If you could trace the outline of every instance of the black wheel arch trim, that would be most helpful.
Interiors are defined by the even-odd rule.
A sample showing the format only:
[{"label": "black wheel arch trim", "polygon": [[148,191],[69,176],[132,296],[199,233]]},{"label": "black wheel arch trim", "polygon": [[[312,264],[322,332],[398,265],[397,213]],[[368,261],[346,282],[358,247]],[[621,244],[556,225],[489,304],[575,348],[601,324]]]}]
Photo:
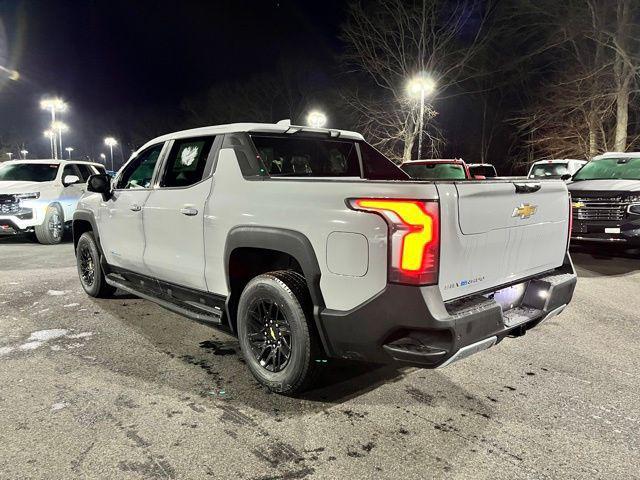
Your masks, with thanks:
[{"label": "black wheel arch trim", "polygon": [[[320,317],[320,312],[324,309],[325,305],[320,286],[321,271],[314,248],[308,238],[301,232],[284,228],[248,225],[240,225],[231,229],[227,237],[224,253],[225,267],[225,276],[229,292],[231,292],[229,269],[231,255],[237,248],[252,248],[270,250],[287,254],[294,258],[298,263],[306,280],[313,305],[313,315],[315,324],[326,354],[331,355],[330,344],[327,340]],[[233,295],[229,294],[226,304],[227,314],[231,319],[230,305]]]}]

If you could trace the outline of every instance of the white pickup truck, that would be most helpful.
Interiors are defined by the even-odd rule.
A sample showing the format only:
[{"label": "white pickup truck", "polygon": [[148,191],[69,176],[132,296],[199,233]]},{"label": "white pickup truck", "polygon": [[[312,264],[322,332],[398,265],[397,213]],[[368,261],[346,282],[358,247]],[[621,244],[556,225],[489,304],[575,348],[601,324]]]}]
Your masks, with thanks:
[{"label": "white pickup truck", "polygon": [[65,224],[70,223],[78,201],[84,192],[88,178],[92,175],[105,172],[104,166],[96,163],[81,161],[46,159],[48,160],[15,160],[0,163],[0,235],[11,235],[33,232],[40,243],[47,244],[55,244],[62,241]]},{"label": "white pickup truck", "polygon": [[563,181],[466,180],[433,182],[414,181],[354,132],[293,126],[281,124],[234,124],[188,130],[155,138],[137,151],[112,181],[106,174],[93,176],[74,216],[73,227],[79,278],[88,295],[108,296],[117,288],[153,301],[194,320],[221,328],[237,336],[248,366],[258,380],[276,392],[291,394],[308,387],[326,358],[344,358],[375,362],[398,362],[432,368],[446,365],[492,346],[509,336],[517,336],[563,310],[571,300],[577,279],[567,251],[570,228],[570,199]]}]

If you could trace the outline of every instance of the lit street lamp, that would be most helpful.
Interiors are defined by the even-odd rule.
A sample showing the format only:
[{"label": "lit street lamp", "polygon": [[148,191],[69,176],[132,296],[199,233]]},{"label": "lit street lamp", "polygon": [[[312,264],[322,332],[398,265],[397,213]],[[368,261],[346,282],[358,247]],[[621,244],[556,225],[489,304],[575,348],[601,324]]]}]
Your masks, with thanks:
[{"label": "lit street lamp", "polygon": [[327,118],[325,114],[316,110],[312,110],[307,116],[307,124],[315,128],[321,128],[325,126],[327,122]]},{"label": "lit street lamp", "polygon": [[105,166],[106,168],[106,155],[104,153],[100,153],[100,155],[99,155],[102,162]]},{"label": "lit street lamp", "polygon": [[[62,156],[63,147],[62,136],[62,132],[66,132],[70,129],[69,128],[66,124],[60,121],[56,121],[52,123],[51,128],[58,134],[60,155]],[[55,146],[55,142],[54,140],[54,144]]]},{"label": "lit street lamp", "polygon": [[111,166],[111,170],[114,171],[113,147],[118,144],[117,143],[116,139],[112,137],[106,137],[104,140],[105,145],[109,146],[110,150]]},{"label": "lit street lamp", "polygon": [[22,156],[23,159],[26,159],[26,155],[29,153],[26,149],[22,149],[21,151],[20,149],[20,152]]},{"label": "lit street lamp", "polygon": [[[64,112],[67,108],[67,104],[62,100],[58,98],[49,98],[41,100],[40,105],[41,109],[45,110],[50,111],[51,115],[51,119],[52,127],[56,122],[56,112]],[[56,159],[58,158],[58,154],[55,141],[53,143],[53,158]],[[62,154],[62,147],[60,147],[60,154]]]},{"label": "lit street lamp", "polygon": [[424,113],[425,95],[432,94],[435,90],[435,82],[425,74],[421,73],[410,80],[407,85],[407,89],[410,95],[415,98],[419,96],[420,100],[419,134],[417,159],[422,158],[422,138],[424,127]]},{"label": "lit street lamp", "polygon": [[9,152],[5,154],[9,157],[9,160],[12,160],[12,157],[13,153]]},{"label": "lit street lamp", "polygon": [[71,152],[75,150],[74,149],[73,147],[66,147],[65,149],[68,153],[68,157],[70,160],[71,156]]}]

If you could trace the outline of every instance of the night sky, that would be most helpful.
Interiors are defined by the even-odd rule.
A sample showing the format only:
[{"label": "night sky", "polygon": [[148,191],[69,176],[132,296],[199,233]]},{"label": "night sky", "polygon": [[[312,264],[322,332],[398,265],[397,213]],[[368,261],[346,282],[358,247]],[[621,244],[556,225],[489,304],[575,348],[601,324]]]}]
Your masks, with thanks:
[{"label": "night sky", "polygon": [[0,133],[12,131],[25,141],[31,157],[49,155],[48,141],[41,134],[48,126],[47,116],[39,107],[39,99],[46,95],[60,95],[71,107],[62,119],[72,127],[64,142],[93,157],[103,150],[102,139],[107,134],[126,137],[129,119],[135,112],[151,108],[169,116],[179,107],[180,101],[218,83],[241,82],[271,69],[281,57],[308,56],[320,66],[319,76],[328,75],[335,69],[341,46],[338,36],[340,25],[344,20],[344,2],[334,0],[312,1],[211,1],[207,2],[167,1],[18,1],[0,0],[0,65],[18,70],[22,76],[18,82],[0,81]]}]

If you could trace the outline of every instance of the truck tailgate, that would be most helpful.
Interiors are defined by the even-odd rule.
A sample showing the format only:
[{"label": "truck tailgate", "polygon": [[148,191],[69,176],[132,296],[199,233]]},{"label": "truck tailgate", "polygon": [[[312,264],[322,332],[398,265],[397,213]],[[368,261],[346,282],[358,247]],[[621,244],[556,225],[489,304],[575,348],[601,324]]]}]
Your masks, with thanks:
[{"label": "truck tailgate", "polygon": [[566,250],[569,225],[569,203],[566,185],[561,181],[528,182],[524,181],[483,181],[479,182],[459,182],[437,185],[441,204],[441,219],[440,290],[445,301],[481,291],[516,282],[520,279],[562,266]]}]

